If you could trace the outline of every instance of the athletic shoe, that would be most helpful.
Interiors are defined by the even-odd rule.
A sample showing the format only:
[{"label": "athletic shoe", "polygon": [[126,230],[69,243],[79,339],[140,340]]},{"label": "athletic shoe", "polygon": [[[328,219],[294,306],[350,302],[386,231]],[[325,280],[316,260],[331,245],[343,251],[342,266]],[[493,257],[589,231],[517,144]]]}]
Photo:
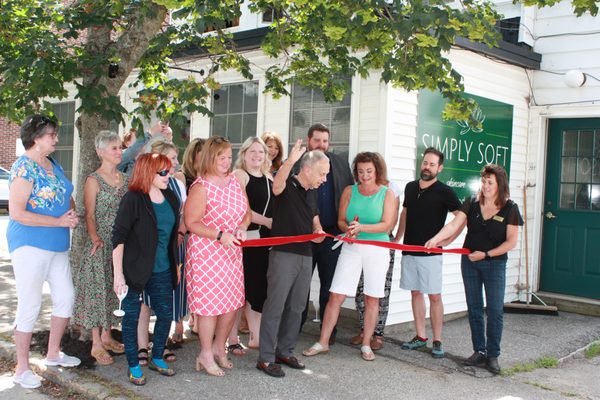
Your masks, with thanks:
[{"label": "athletic shoe", "polygon": [[433,358],[443,358],[444,356],[444,352],[443,348],[442,343],[441,341],[433,341],[432,353],[431,353]]},{"label": "athletic shoe", "polygon": [[46,366],[51,366],[72,367],[76,367],[81,364],[81,360],[76,357],[69,356],[63,353],[64,352],[59,352],[59,358],[56,360],[49,360],[47,357],[44,361]]},{"label": "athletic shoe", "polygon": [[14,374],[13,378],[13,382],[20,385],[22,387],[28,389],[33,389],[37,388],[41,386],[41,378],[30,370],[26,370],[26,371],[19,375]]},{"label": "athletic shoe", "polygon": [[411,341],[403,343],[401,347],[402,349],[407,350],[415,350],[422,347],[426,346],[427,342],[427,338],[420,338],[419,336],[415,336]]}]

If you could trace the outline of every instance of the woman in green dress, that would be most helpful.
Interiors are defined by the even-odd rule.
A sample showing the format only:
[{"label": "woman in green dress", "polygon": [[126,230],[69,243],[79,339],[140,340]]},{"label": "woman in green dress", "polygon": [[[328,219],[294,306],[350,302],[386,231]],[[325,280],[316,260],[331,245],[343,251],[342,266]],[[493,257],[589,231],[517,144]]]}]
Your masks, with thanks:
[{"label": "woman in green dress", "polygon": [[127,176],[116,169],[121,160],[121,140],[115,132],[101,131],[96,137],[95,142],[96,150],[102,165],[87,177],[84,188],[85,221],[87,230],[87,239],[79,268],[74,269],[74,280],[76,292],[74,315],[73,322],[92,332],[92,347],[91,354],[101,366],[113,363],[109,350],[116,354],[122,354],[124,350],[123,345],[114,340],[111,335],[111,327],[119,322],[112,312],[118,307],[118,300],[113,290],[112,248],[111,243],[112,229],[121,198],[127,192]]}]

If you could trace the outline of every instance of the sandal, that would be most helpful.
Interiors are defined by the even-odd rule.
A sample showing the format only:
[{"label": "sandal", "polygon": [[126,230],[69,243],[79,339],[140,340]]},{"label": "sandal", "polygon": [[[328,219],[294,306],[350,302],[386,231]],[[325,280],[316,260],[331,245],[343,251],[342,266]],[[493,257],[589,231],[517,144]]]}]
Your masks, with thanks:
[{"label": "sandal", "polygon": [[96,348],[91,351],[91,355],[96,361],[99,365],[104,365],[104,366],[112,364],[114,361],[110,354],[103,348]]},{"label": "sandal", "polygon": [[147,366],[148,364],[148,350],[145,348],[143,348],[138,350],[138,357],[139,365],[142,366]]},{"label": "sandal", "polygon": [[361,346],[361,355],[364,361],[371,361],[375,360],[375,355],[372,350],[370,346],[366,346],[365,345]]},{"label": "sandal", "polygon": [[174,362],[177,360],[176,355],[176,354],[168,349],[165,349],[164,353],[163,354],[163,360],[167,362]]},{"label": "sandal", "polygon": [[169,377],[175,375],[175,371],[171,368],[167,367],[168,368],[160,367],[152,360],[150,360],[148,365],[149,369],[156,371],[160,374],[164,376],[168,376]]},{"label": "sandal", "polygon": [[117,355],[124,354],[125,351],[124,344],[120,343],[116,341],[109,341],[111,342],[102,343],[102,347],[103,346],[105,350],[112,352],[112,353]]},{"label": "sandal", "polygon": [[206,371],[208,375],[212,376],[223,377],[225,374],[223,370],[216,364],[212,364],[211,366],[205,367],[200,360],[200,359],[199,355],[196,359],[196,371],[200,371],[204,370]]},{"label": "sandal", "polygon": [[216,356],[214,358],[216,363],[220,368],[231,369],[233,368],[233,363],[226,357],[228,356],[224,356],[220,357]]},{"label": "sandal", "polygon": [[243,356],[247,354],[245,348],[239,343],[235,343],[237,344],[232,344],[228,346],[227,347],[227,352],[232,354],[236,356]]},{"label": "sandal", "polygon": [[383,336],[375,335],[374,334],[370,342],[370,346],[373,351],[377,351],[382,349],[384,347]]},{"label": "sandal", "polygon": [[[129,369],[129,381],[133,384],[137,386],[142,386],[146,384],[146,377],[141,373],[141,369],[136,371],[138,371],[141,375],[139,377],[135,377],[133,374],[131,366]],[[133,369],[135,369],[139,368],[139,366],[138,366]]]},{"label": "sandal", "polygon": [[310,348],[303,351],[302,353],[303,355],[308,357],[315,356],[319,354],[324,354],[328,353],[329,349],[324,347],[318,342],[315,342]]}]

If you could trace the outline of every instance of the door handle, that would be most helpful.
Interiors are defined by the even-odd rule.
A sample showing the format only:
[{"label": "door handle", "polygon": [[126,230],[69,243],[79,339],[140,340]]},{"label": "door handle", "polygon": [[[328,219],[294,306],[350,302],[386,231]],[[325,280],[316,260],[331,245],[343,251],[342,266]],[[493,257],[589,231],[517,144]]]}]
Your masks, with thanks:
[{"label": "door handle", "polygon": [[544,214],[547,219],[553,219],[558,218],[551,212],[549,211]]}]

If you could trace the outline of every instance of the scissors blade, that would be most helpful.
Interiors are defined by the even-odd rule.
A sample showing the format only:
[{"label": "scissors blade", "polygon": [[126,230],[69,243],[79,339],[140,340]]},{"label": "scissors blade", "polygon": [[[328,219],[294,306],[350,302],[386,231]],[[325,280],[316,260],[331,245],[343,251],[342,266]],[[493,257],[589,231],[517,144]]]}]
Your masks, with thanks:
[{"label": "scissors blade", "polygon": [[334,240],[338,241],[331,247],[331,250],[334,250],[341,246],[344,242],[341,240],[340,239],[345,237],[347,236],[346,234],[342,234],[341,236],[335,238]]}]

